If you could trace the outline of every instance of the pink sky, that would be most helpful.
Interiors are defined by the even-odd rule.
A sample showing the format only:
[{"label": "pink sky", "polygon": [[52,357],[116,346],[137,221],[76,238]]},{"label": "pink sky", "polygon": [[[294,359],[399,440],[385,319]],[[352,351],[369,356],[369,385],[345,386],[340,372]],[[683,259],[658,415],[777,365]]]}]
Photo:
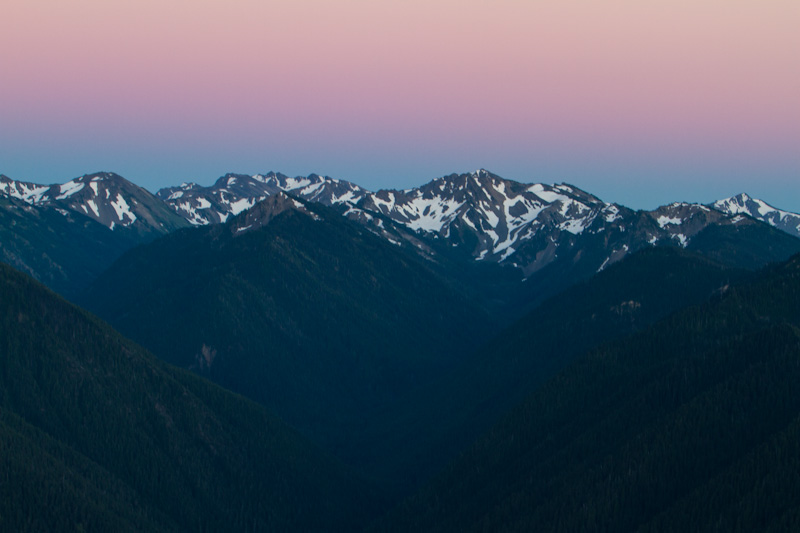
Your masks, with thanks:
[{"label": "pink sky", "polygon": [[643,207],[680,199],[704,201],[746,190],[784,208],[800,210],[800,8],[798,0],[543,1],[294,1],[4,0],[0,9],[4,27],[0,35],[0,173],[38,181],[62,181],[92,170],[113,170],[152,189],[190,179],[207,184],[224,172],[325,173],[372,188],[414,186],[440,175],[483,167],[518,181],[568,181],[610,200]]}]

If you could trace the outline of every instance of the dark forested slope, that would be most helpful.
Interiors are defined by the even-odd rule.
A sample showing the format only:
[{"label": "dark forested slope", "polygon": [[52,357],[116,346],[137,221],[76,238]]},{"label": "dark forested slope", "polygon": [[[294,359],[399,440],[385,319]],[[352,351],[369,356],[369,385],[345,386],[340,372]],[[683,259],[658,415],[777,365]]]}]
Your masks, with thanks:
[{"label": "dark forested slope", "polygon": [[412,391],[384,413],[383,424],[377,423],[366,430],[365,442],[378,444],[363,447],[362,460],[375,462],[375,468],[394,472],[389,476],[409,481],[432,474],[512,408],[585,351],[603,342],[631,334],[685,306],[701,302],[732,281],[748,275],[748,271],[726,268],[697,254],[674,247],[655,247],[633,254],[587,281],[579,284],[550,299],[454,366],[448,375],[436,382]]},{"label": "dark forested slope", "polygon": [[373,508],[374,498],[357,479],[261,407],[184,371],[163,363],[92,316],[70,305],[34,280],[0,264],[0,529],[9,531],[76,530],[353,530]]},{"label": "dark forested slope", "polygon": [[136,244],[132,235],[121,232],[114,232],[81,213],[60,211],[53,207],[35,207],[15,198],[0,195],[0,261],[10,265],[34,277],[54,290],[68,297],[72,297],[85,288],[101,273],[111,265],[122,253]]},{"label": "dark forested slope", "polygon": [[800,524],[800,484],[798,480],[800,432],[800,255],[786,263],[766,270],[749,282],[730,285],[704,304],[681,311],[633,337],[596,348],[526,400],[429,485],[383,523],[382,530],[449,531],[796,531]]},{"label": "dark forested slope", "polygon": [[83,301],[92,310],[167,361],[198,372],[269,407],[328,447],[348,446],[352,432],[364,425],[373,412],[402,392],[437,377],[497,329],[487,315],[431,269],[416,253],[388,242],[323,206],[304,204],[278,193],[223,225],[180,231],[126,254],[88,290]]}]

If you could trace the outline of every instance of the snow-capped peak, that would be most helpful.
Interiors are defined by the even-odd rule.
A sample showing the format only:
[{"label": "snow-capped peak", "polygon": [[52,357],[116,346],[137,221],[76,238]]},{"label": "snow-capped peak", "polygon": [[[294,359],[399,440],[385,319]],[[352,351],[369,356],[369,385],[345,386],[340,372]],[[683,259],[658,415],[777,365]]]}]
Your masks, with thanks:
[{"label": "snow-capped peak", "polygon": [[714,202],[711,207],[724,213],[732,215],[747,215],[756,219],[767,223],[786,232],[800,237],[800,214],[784,211],[773,207],[762,200],[754,198],[745,193],[741,193],[735,196]]},{"label": "snow-capped peak", "polygon": [[448,239],[452,246],[466,246],[469,242],[471,248],[467,252],[478,260],[506,260],[514,253],[519,242],[529,239],[542,228],[553,227],[557,230],[578,234],[591,224],[599,209],[605,205],[598,199],[572,187],[540,184],[528,185],[504,179],[484,169],[465,174],[453,174],[436,179],[420,187],[403,191],[383,190],[367,195],[358,206],[381,214],[414,231]]},{"label": "snow-capped peak", "polygon": [[147,191],[114,173],[108,172],[99,172],[78,177],[61,184],[43,185],[15,181],[5,177],[0,178],[0,192],[23,200],[33,205],[56,208],[62,212],[73,211],[93,219],[113,230],[122,227],[134,227],[142,234],[161,234],[186,224],[182,220],[169,210]]}]

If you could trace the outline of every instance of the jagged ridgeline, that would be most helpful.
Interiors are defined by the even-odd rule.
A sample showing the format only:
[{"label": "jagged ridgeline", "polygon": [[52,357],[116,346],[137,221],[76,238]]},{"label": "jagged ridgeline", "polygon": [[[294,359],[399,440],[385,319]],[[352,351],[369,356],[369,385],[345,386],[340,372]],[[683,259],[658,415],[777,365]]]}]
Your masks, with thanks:
[{"label": "jagged ridgeline", "polygon": [[[155,196],[115,174],[107,172],[86,175],[59,185],[37,185],[0,176],[0,195],[24,202],[25,217],[52,220],[52,214],[62,213],[66,220],[52,222],[62,237],[56,247],[28,222],[8,231],[21,213],[20,205],[0,205],[11,213],[2,226],[7,234],[0,234],[0,251],[4,260],[31,274],[63,293],[72,297],[124,250],[187,225],[207,225],[223,223],[278,192],[326,205],[392,243],[405,246],[434,261],[445,263],[452,276],[459,272],[489,301],[498,301],[494,309],[502,313],[511,300],[511,313],[528,309],[546,297],[646,246],[693,246],[696,236],[709,227],[747,228],[760,220],[783,231],[755,238],[766,255],[744,251],[765,261],[785,259],[777,250],[788,247],[788,235],[800,236],[800,215],[782,211],[743,194],[708,205],[675,203],[650,211],[636,211],[614,203],[608,203],[572,185],[527,184],[505,179],[483,169],[472,173],[448,175],[412,189],[369,191],[349,182],[313,174],[294,178],[273,172],[253,175],[227,174],[206,188],[193,183],[162,189]],[[64,225],[76,220],[86,227],[88,219],[96,223],[94,243],[75,236]],[[737,250],[750,244],[729,241]],[[492,265],[506,266],[503,270],[487,268]],[[524,277],[531,283],[519,285]]]},{"label": "jagged ridgeline", "polygon": [[0,508],[0,531],[223,531],[295,531],[352,530],[361,526],[375,507],[374,491],[261,407],[185,371],[163,363],[92,316],[61,299],[34,280],[0,264]]},{"label": "jagged ridgeline", "polygon": [[732,284],[705,303],[674,314],[638,335],[595,349],[527,399],[425,488],[375,530],[385,531],[797,531],[800,526],[800,387],[800,255],[788,262],[766,270],[750,281]]}]

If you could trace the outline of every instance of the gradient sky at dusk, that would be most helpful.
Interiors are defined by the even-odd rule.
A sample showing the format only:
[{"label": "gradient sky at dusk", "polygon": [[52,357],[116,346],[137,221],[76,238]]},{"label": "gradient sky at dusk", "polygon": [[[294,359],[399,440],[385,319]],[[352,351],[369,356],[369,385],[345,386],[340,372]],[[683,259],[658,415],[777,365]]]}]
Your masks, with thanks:
[{"label": "gradient sky at dusk", "polygon": [[607,200],[643,209],[678,200],[706,202],[745,191],[783,209],[800,211],[800,6],[799,0],[426,0],[386,1],[368,0],[226,0],[2,0],[0,19],[0,172],[18,179],[51,183],[99,170],[112,170],[151,190],[189,180],[207,185],[226,172],[256,173],[274,170],[293,175],[315,172],[352,181],[370,189],[414,187],[444,174],[486,168],[505,177],[527,182],[570,182]]}]

